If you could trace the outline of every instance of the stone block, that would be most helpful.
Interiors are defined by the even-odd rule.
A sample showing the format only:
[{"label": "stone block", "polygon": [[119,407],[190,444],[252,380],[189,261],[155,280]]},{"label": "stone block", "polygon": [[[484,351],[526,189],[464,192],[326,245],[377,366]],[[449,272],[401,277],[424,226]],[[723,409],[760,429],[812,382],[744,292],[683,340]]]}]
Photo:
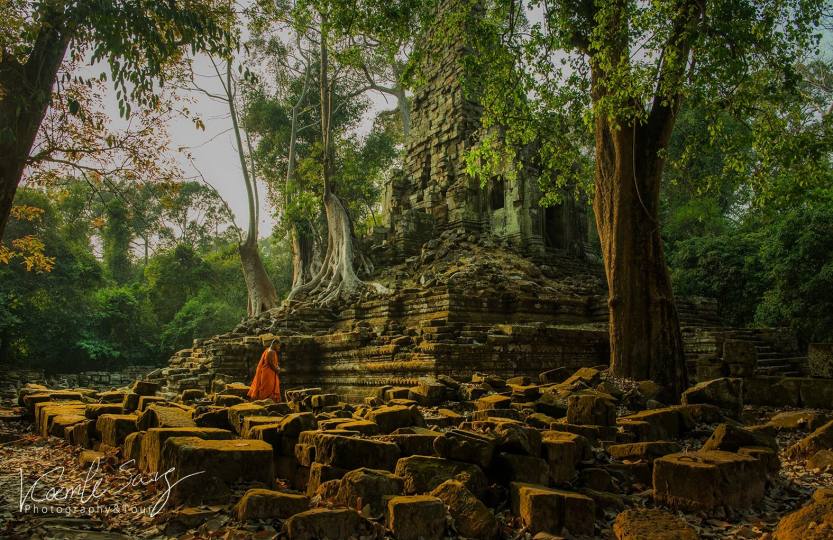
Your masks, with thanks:
[{"label": "stone block", "polygon": [[483,494],[488,484],[486,476],[478,466],[468,463],[458,462],[436,457],[422,456],[412,456],[399,459],[394,472],[405,480],[404,489],[406,494],[417,494],[429,492],[447,480],[454,479],[463,482],[470,491],[479,497]]},{"label": "stone block", "polygon": [[702,450],[719,450],[731,452],[736,452],[742,447],[760,446],[770,448],[776,451],[778,448],[775,439],[760,432],[755,432],[730,424],[723,423],[717,426],[709,439],[704,442]]},{"label": "stone block", "polygon": [[587,535],[591,537],[594,533],[595,511],[595,503],[593,499],[583,494],[555,489],[533,484],[513,483],[510,487],[511,506],[513,514],[519,517],[530,533],[547,532],[560,535],[565,528],[571,535]]},{"label": "stone block", "polygon": [[263,519],[287,519],[296,514],[301,513],[309,509],[309,497],[302,495],[282,492],[265,489],[255,488],[247,491],[235,506],[234,511],[239,521],[244,522],[248,520]]},{"label": "stone block", "polygon": [[141,395],[140,393],[137,409],[139,411],[145,411],[151,404],[160,403],[164,403],[167,401],[164,397],[152,395]]},{"label": "stone block", "polygon": [[333,481],[337,481],[336,485],[338,486],[338,482],[348,471],[347,470],[318,463],[311,463],[307,485],[307,495],[311,497],[315,494],[319,486],[326,482]]},{"label": "stone block", "polygon": [[773,540],[828,540],[833,537],[833,498],[823,498],[819,500],[814,500],[802,508],[783,517],[778,524],[773,534]]},{"label": "stone block", "polygon": [[502,452],[495,459],[493,470],[493,475],[502,483],[507,485],[513,482],[548,485],[550,482],[550,472],[548,462],[541,458],[527,455],[521,455]]},{"label": "stone block", "polygon": [[609,395],[593,392],[574,394],[568,397],[567,422],[572,424],[587,425],[613,426],[616,422],[616,410],[614,402]]},{"label": "stone block", "polygon": [[90,404],[86,405],[84,413],[86,418],[96,420],[101,414],[122,414],[123,409],[122,408],[121,403],[99,403],[97,404]]},{"label": "stone block", "polygon": [[407,407],[399,405],[386,406],[371,410],[365,415],[365,419],[375,422],[379,427],[380,433],[390,433],[399,428],[414,426],[424,426],[424,421],[420,412],[416,407]]},{"label": "stone block", "polygon": [[193,410],[166,404],[159,403],[151,405],[144,410],[136,420],[138,430],[147,430],[151,428],[162,428],[169,427],[173,428],[196,427],[196,423],[193,419]]},{"label": "stone block", "polygon": [[481,397],[475,401],[475,406],[478,411],[483,411],[497,409],[509,409],[511,405],[512,401],[511,397],[498,394],[493,394]]},{"label": "stone block", "polygon": [[493,457],[496,445],[496,438],[476,432],[454,429],[439,435],[434,441],[434,449],[438,456],[451,460],[476,464],[483,468],[489,468]]},{"label": "stone block", "polygon": [[496,539],[498,532],[498,524],[494,515],[462,482],[455,480],[447,480],[430,492],[431,496],[441,499],[447,507],[454,521],[455,528],[463,537],[491,540]]},{"label": "stone block", "polygon": [[387,504],[387,525],[397,540],[440,540],[445,537],[445,517],[446,513],[445,506],[442,500],[436,497],[423,495],[414,495],[410,496],[397,496],[390,499]]},{"label": "stone block", "polygon": [[543,456],[548,463],[552,480],[557,484],[569,483],[575,475],[577,465],[583,460],[590,456],[591,448],[587,439],[580,435],[572,433],[556,431],[544,431],[542,435],[542,448]]},{"label": "stone block", "polygon": [[122,454],[122,456],[125,462],[132,461],[132,466],[138,468],[141,457],[141,447],[145,432],[143,431],[137,431],[139,432],[130,433],[125,439]]},{"label": "stone block", "polygon": [[[364,515],[379,516],[383,515],[386,507],[386,500],[392,496],[401,495],[404,489],[404,479],[384,470],[361,468],[346,473],[341,479],[339,489],[336,496],[336,502],[350,508],[362,509]],[[368,506],[368,512],[363,511]]]},{"label": "stone block", "polygon": [[241,482],[255,482],[271,488],[275,480],[272,446],[262,441],[245,439],[213,440],[196,437],[170,437],[163,446],[162,469],[174,468],[172,482],[178,482],[172,491],[172,499],[177,503],[204,503],[224,500],[230,492],[231,485]]},{"label": "stone block", "polygon": [[269,414],[265,407],[251,403],[242,403],[230,406],[227,410],[228,418],[234,432],[240,434],[242,430],[242,426],[243,418],[249,416],[268,416]]},{"label": "stone block", "polygon": [[99,416],[96,422],[96,430],[99,434],[102,443],[113,447],[121,446],[128,434],[138,431],[136,424],[137,416],[128,414],[117,415],[113,414],[106,414]]},{"label": "stone block", "polygon": [[817,429],[807,436],[803,438],[787,449],[786,454],[787,458],[796,459],[805,458],[810,456],[821,450],[833,449],[833,420]]},{"label": "stone block", "polygon": [[303,540],[344,539],[352,537],[373,536],[374,526],[353,509],[340,508],[336,509],[316,508],[294,515],[284,522],[282,534],[290,540]]},{"label": "stone block", "polygon": [[157,383],[149,381],[138,380],[134,382],[132,387],[132,391],[137,394],[141,396],[154,396],[158,391],[161,386]]},{"label": "stone block", "polygon": [[399,450],[396,444],[389,442],[321,433],[315,437],[314,441],[316,454],[316,461],[320,463],[350,470],[363,467],[382,469],[392,471],[399,457]]},{"label": "stone block", "polygon": [[162,462],[162,451],[167,440],[173,437],[197,437],[203,439],[226,440],[233,438],[233,434],[229,431],[215,428],[183,427],[151,428],[145,431],[141,443],[138,464],[139,469],[146,472],[166,472],[161,468]]},{"label": "stone block", "polygon": [[699,540],[699,535],[685,520],[669,512],[660,509],[644,508],[629,509],[617,515],[613,525],[613,532],[616,540]]},{"label": "stone block", "polygon": [[678,443],[667,441],[653,441],[649,442],[639,442],[627,444],[618,444],[607,447],[607,451],[612,458],[619,460],[631,460],[629,461],[642,460],[651,462],[655,459],[670,454],[680,452],[682,449]]},{"label": "stone block", "polygon": [[702,382],[684,391],[681,400],[682,404],[709,404],[714,405],[736,417],[740,417],[743,411],[743,379],[726,377]]},{"label": "stone block", "polygon": [[742,509],[758,503],[763,498],[766,479],[765,465],[760,461],[750,456],[721,451],[700,451],[695,452],[670,454],[654,461],[653,477],[654,495],[655,501],[675,509],[691,511],[708,511],[721,507],[733,509]]}]

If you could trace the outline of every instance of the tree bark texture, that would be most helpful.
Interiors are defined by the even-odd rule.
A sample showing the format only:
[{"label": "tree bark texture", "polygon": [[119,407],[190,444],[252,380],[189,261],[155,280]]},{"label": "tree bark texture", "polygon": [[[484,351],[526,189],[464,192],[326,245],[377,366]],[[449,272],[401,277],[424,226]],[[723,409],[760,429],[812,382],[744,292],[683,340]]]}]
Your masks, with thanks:
[{"label": "tree bark texture", "polygon": [[279,305],[277,292],[268,275],[260,257],[258,247],[256,243],[245,242],[239,245],[239,250],[244,278],[248,293],[248,316],[256,316]]}]

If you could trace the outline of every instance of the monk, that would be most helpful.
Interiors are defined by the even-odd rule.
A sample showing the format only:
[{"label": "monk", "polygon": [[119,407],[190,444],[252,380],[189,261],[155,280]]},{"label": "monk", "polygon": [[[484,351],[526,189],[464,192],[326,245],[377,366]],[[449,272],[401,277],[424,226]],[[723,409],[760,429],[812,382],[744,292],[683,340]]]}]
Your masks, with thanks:
[{"label": "monk", "polygon": [[280,344],[274,340],[270,344],[270,345],[262,354],[249,390],[248,395],[251,399],[256,400],[271,398],[277,402],[281,402],[280,384],[280,380],[279,376],[280,372],[279,362]]}]

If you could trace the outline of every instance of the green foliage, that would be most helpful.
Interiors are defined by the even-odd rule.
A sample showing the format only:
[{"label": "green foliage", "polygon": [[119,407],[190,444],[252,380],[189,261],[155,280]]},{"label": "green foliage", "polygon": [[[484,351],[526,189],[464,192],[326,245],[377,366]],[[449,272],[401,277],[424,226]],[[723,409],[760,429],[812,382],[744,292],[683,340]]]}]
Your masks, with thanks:
[{"label": "green foliage", "polygon": [[[131,237],[136,234],[130,214],[136,210],[115,197],[105,202],[121,201],[114,205],[91,204],[90,192],[71,181],[67,189],[44,192],[32,189],[20,189],[15,203],[42,209],[41,219],[36,222],[11,219],[5,235],[12,237],[33,233],[43,240],[46,254],[55,258],[55,265],[51,272],[28,272],[20,265],[0,265],[0,350],[3,360],[59,372],[94,369],[117,368],[130,364],[158,364],[167,360],[175,350],[189,346],[194,338],[205,337],[229,330],[245,316],[247,295],[241,272],[236,240],[230,240],[222,232],[197,245],[184,242],[168,247],[162,242],[142,266],[134,255],[135,247],[128,246],[120,260],[127,254],[130,270],[121,283],[114,278],[112,257],[108,257],[108,234],[121,235],[120,245],[124,246],[124,226]],[[264,241],[261,250],[267,271],[277,278],[276,287],[281,297],[289,291],[291,280],[291,260],[287,244]],[[100,210],[112,211],[118,209],[120,218],[99,228],[90,225],[98,220]],[[145,198],[147,216],[158,212],[161,198]],[[100,260],[94,253],[95,244],[106,248]]]}]

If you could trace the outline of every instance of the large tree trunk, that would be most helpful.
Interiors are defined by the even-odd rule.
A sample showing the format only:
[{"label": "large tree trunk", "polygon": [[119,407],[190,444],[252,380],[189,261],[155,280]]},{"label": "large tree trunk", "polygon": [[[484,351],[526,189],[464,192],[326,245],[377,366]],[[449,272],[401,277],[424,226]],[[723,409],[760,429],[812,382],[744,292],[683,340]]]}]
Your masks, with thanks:
[{"label": "large tree trunk", "polygon": [[687,376],[678,316],[664,254],[658,218],[659,191],[663,162],[658,149],[662,143],[643,126],[614,128],[603,118],[596,118],[596,159],[594,208],[609,290],[609,326],[612,370],[615,375],[640,380],[650,379],[666,387],[675,397],[687,387]]},{"label": "large tree trunk", "polygon": [[21,180],[33,145],[51,99],[53,85],[70,41],[70,34],[63,29],[63,14],[50,12],[44,15],[31,55],[25,65],[10,57],[4,57],[0,50],[0,238],[2,238],[11,210],[17,188]]},{"label": "large tree trunk", "polygon": [[239,251],[243,272],[248,294],[248,315],[251,317],[260,315],[264,311],[278,307],[279,303],[277,292],[267,273],[260,257],[257,244],[252,245],[248,242],[239,244]]},{"label": "large tree trunk", "polygon": [[314,239],[311,235],[297,224],[293,224],[290,233],[292,245],[292,256],[293,274],[292,289],[298,288],[307,283],[313,278]]}]

